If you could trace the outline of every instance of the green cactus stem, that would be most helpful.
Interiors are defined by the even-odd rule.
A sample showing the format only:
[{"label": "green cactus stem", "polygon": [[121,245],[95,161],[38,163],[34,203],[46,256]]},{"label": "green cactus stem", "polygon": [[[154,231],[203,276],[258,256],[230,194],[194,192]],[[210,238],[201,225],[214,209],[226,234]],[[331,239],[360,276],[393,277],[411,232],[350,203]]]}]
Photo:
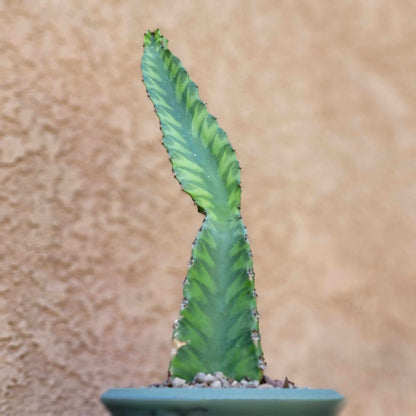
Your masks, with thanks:
[{"label": "green cactus stem", "polygon": [[225,133],[218,125],[215,117],[209,114],[204,103],[200,100],[197,86],[193,83],[179,60],[167,49],[167,41],[158,30],[152,33],[148,31],[144,38],[144,52],[142,63],[143,81],[160,121],[164,145],[169,155],[175,176],[183,189],[194,201],[199,211],[206,216],[194,242],[188,270],[183,289],[183,298],[179,319],[174,323],[173,340],[173,354],[169,367],[169,375],[191,381],[197,372],[211,373],[220,371],[230,378],[260,380],[265,366],[260,339],[252,257],[246,230],[240,214],[241,189],[239,163]]}]

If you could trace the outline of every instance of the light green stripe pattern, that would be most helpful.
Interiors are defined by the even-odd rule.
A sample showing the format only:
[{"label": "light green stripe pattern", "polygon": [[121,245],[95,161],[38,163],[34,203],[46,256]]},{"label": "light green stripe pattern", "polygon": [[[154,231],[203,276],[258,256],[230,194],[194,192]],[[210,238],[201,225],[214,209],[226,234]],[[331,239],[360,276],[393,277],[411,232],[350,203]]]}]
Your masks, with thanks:
[{"label": "light green stripe pattern", "polygon": [[187,276],[185,280],[180,315],[174,326],[173,339],[174,350],[169,369],[169,375],[191,381],[197,372],[213,373],[220,370],[228,377],[239,380],[243,379],[258,380],[262,377],[264,363],[259,333],[253,266],[246,230],[240,215],[241,188],[239,163],[225,133],[200,99],[197,86],[193,83],[179,60],[167,49],[167,41],[158,31],[145,33],[142,65],[143,81],[160,121],[164,145],[168,152],[175,175],[183,190],[191,196],[199,211],[204,214],[205,218],[193,246]]}]

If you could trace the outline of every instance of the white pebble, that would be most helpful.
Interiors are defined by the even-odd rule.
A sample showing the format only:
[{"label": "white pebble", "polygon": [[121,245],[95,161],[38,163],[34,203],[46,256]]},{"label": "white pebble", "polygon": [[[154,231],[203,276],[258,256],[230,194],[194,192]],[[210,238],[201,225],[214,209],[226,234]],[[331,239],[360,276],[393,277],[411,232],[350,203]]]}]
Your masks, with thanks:
[{"label": "white pebble", "polygon": [[214,373],[214,377],[216,377],[216,379],[221,380],[225,380],[226,378],[222,372],[220,371],[218,371]]},{"label": "white pebble", "polygon": [[185,380],[178,377],[174,377],[172,381],[172,387],[177,388],[181,388],[185,386],[186,385],[186,381]]},{"label": "white pebble", "polygon": [[211,384],[212,382],[216,380],[214,376],[210,373],[205,375],[205,380],[204,380],[207,384]]},{"label": "white pebble", "polygon": [[215,381],[211,382],[210,387],[213,388],[221,388],[222,386],[221,382],[218,380],[213,380]]},{"label": "white pebble", "polygon": [[200,372],[196,374],[194,378],[194,382],[197,383],[203,383],[205,380],[205,374],[202,372]]}]

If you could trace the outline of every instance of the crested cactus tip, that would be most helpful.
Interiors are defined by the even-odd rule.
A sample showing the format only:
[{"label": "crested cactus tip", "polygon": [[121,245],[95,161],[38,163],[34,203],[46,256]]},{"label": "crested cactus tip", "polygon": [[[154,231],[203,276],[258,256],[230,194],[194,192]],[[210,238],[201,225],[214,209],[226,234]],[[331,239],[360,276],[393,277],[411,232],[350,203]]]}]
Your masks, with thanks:
[{"label": "crested cactus tip", "polygon": [[168,41],[161,33],[159,29],[157,29],[153,32],[152,33],[149,29],[144,35],[144,47],[151,45],[152,43],[156,45],[157,44],[159,44],[164,47],[167,47]]}]

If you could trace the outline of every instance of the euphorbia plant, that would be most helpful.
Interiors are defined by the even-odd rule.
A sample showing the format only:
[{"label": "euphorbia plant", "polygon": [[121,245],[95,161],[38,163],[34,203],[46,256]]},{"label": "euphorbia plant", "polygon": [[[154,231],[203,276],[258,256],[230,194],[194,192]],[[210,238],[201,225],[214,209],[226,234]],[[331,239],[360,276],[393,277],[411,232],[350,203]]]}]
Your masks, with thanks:
[{"label": "euphorbia plant", "polygon": [[[295,386],[288,379],[283,382],[262,375],[265,366],[260,340],[253,266],[246,230],[240,214],[241,189],[239,164],[225,134],[199,97],[197,89],[180,62],[167,48],[167,41],[158,31],[145,33],[142,66],[144,83],[160,121],[164,145],[167,149],[174,173],[184,191],[190,195],[199,210],[205,217],[193,246],[187,275],[184,282],[180,316],[173,326],[173,354],[169,367],[169,378],[165,382],[138,389],[111,389],[102,395],[102,400],[113,416],[140,415],[171,415],[250,416],[254,414],[264,416],[282,415],[293,416],[335,416],[343,397],[331,390],[278,388]],[[152,387],[184,387],[186,380],[190,387],[212,387],[212,389],[192,388],[187,389],[165,388],[156,389]],[[258,387],[249,389],[229,388],[221,389],[217,387]]]},{"label": "euphorbia plant", "polygon": [[220,371],[226,376],[236,380],[246,379],[261,380],[265,365],[260,338],[252,256],[245,227],[240,214],[241,189],[239,163],[224,131],[218,126],[216,118],[210,114],[199,96],[197,87],[192,81],[179,60],[167,49],[167,40],[157,31],[145,33],[142,65],[143,81],[160,121],[164,145],[169,155],[174,174],[183,189],[194,201],[198,209],[205,217],[193,246],[188,272],[184,282],[180,316],[174,325],[173,338],[174,351],[169,367],[169,375],[191,381],[198,372],[211,373]]}]

